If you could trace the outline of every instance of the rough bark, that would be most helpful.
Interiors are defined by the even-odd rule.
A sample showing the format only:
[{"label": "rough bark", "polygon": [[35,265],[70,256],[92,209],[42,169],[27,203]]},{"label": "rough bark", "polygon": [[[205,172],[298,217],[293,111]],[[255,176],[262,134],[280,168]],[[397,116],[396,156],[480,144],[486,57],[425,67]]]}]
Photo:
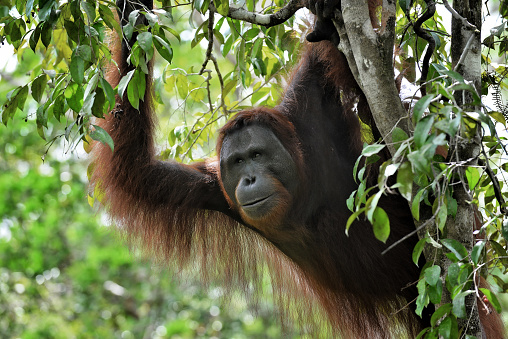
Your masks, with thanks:
[{"label": "rough bark", "polygon": [[[452,62],[454,69],[462,75],[467,81],[471,81],[479,94],[481,83],[481,38],[480,34],[481,24],[481,14],[482,4],[480,0],[453,1],[452,31],[451,48]],[[472,199],[466,180],[459,180],[463,183],[455,186],[454,196],[458,203],[457,215],[454,220],[449,220],[446,226],[447,233],[446,237],[461,242],[470,253],[474,245],[473,233],[475,225],[475,207],[469,203]],[[480,136],[468,139],[462,133],[450,150],[450,154],[455,155],[457,161],[466,161],[468,165],[476,165],[480,149]],[[471,294],[466,297],[466,311],[469,319],[458,319],[459,327],[464,329],[464,333],[482,338],[482,334],[475,294]],[[472,102],[471,93],[465,92],[457,94],[456,99],[461,106]],[[443,280],[450,264],[446,257],[442,257]],[[443,302],[450,302],[450,295],[444,293]],[[459,171],[459,177],[464,178],[463,172],[467,167],[462,167]]]},{"label": "rough bark", "polygon": [[391,142],[391,131],[397,126],[409,133],[409,124],[403,119],[408,116],[399,98],[397,89],[394,80],[393,55],[395,18],[396,12],[396,2],[392,0],[384,0],[383,5],[382,27],[376,31],[373,27],[369,15],[367,1],[347,0],[341,0],[342,13],[337,10],[334,23],[339,33],[341,41],[339,47],[345,55],[356,79],[366,97],[372,112],[376,125],[388,146],[389,150],[392,155],[396,152]]}]

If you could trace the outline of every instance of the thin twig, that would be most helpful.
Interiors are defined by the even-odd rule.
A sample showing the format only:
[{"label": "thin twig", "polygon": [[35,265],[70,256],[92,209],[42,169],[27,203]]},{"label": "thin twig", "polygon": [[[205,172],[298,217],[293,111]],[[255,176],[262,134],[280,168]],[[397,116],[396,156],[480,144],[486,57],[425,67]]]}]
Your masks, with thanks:
[{"label": "thin twig", "polygon": [[499,181],[498,180],[491,168],[489,164],[489,160],[482,143],[482,145],[481,149],[485,159],[485,168],[488,175],[493,185],[495,196],[500,205],[500,210],[503,214],[507,214],[507,211],[505,205],[506,203],[502,194],[502,192]]},{"label": "thin twig", "polygon": [[463,17],[454,10],[450,5],[447,0],[443,0],[443,3],[446,9],[451,13],[454,18],[459,20],[462,21],[463,26],[471,30],[477,30],[477,27],[474,25],[470,23],[469,23],[467,19]]},{"label": "thin twig", "polygon": [[475,34],[471,34],[461,55],[458,62],[457,63],[454,67],[453,70],[456,71],[461,63],[463,63],[463,62],[469,51],[474,38],[475,38]]},{"label": "thin twig", "polygon": [[422,229],[423,229],[428,226],[428,224],[432,223],[434,221],[435,217],[436,216],[433,216],[413,231],[408,234],[392,244],[384,250],[381,254],[383,255],[401,243],[414,235]]},{"label": "thin twig", "polygon": [[210,10],[209,9],[208,28],[208,45],[205,56],[205,60],[202,65],[202,67],[199,73],[200,75],[204,72],[208,62],[211,59],[212,55],[213,46],[214,40],[213,28],[214,24],[214,12]]}]

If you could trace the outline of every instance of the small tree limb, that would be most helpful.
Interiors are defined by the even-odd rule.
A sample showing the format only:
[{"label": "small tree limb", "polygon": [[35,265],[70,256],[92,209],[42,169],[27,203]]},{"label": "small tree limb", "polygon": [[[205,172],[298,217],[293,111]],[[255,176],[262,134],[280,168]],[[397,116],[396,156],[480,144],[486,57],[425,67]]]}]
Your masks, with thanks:
[{"label": "small tree limb", "polygon": [[[278,11],[272,14],[261,14],[248,11],[243,8],[230,7],[227,16],[228,18],[239,20],[266,27],[270,27],[278,25],[288,20],[294,15],[296,11],[306,6],[306,0],[290,0],[287,4]],[[217,14],[218,12],[212,1],[210,2],[209,9]]]}]

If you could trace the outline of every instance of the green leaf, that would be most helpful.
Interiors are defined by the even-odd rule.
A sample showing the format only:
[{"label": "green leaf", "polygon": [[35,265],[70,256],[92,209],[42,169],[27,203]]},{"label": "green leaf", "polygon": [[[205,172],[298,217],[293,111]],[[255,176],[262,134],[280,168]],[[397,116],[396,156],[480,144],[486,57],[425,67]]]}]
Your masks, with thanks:
[{"label": "green leaf", "polygon": [[440,319],[445,315],[450,313],[452,309],[452,305],[451,303],[447,303],[438,308],[432,315],[431,320],[431,325],[434,326],[435,326]]},{"label": "green leaf", "polygon": [[490,303],[496,311],[496,312],[501,313],[502,311],[502,309],[498,299],[497,298],[495,294],[488,289],[484,288],[480,288],[480,289],[482,292],[488,299]]},{"label": "green leaf", "polygon": [[36,112],[36,123],[38,127],[42,127],[42,126],[47,128],[47,112],[44,108],[44,106],[40,105],[42,106],[39,106]]},{"label": "green leaf", "polygon": [[59,121],[60,121],[60,117],[65,113],[65,106],[64,95],[58,95],[54,101],[53,112],[54,117]]},{"label": "green leaf", "polygon": [[187,77],[182,74],[178,74],[176,78],[176,85],[178,93],[182,99],[185,99],[187,97],[188,91],[188,84]]},{"label": "green leaf", "polygon": [[[378,202],[380,199],[383,193],[383,191],[379,191],[373,196],[368,199],[366,215],[368,220],[372,223],[374,222],[374,213],[376,210]],[[360,193],[360,188],[359,191]]]},{"label": "green leaf", "polygon": [[416,302],[417,307],[415,311],[415,313],[419,315],[420,317],[422,314],[423,308],[428,305],[429,301],[429,299],[425,281],[426,280],[422,279],[417,283],[418,295]]},{"label": "green leaf", "polygon": [[13,117],[17,110],[18,109],[17,96],[16,96],[10,100],[4,105],[2,113],[2,120],[3,124],[7,126],[8,120],[13,118]]},{"label": "green leaf", "polygon": [[32,95],[32,96],[36,101],[40,103],[41,100],[48,81],[46,74],[42,74],[36,78],[32,83],[31,89]]},{"label": "green leaf", "polygon": [[[237,84],[238,81],[236,77],[234,79],[227,81],[224,87],[224,89],[223,93],[224,97],[228,95],[227,94],[233,89],[236,88]],[[254,99],[253,98],[253,102],[256,102],[258,101],[254,101]],[[256,93],[253,93],[253,97],[254,95]]]},{"label": "green leaf", "polygon": [[133,80],[134,81],[130,81],[127,87],[127,95],[128,99],[131,104],[135,109],[139,109],[139,101],[140,97],[139,96],[139,92],[137,84],[135,80],[136,80],[134,75]]},{"label": "green leaf", "polygon": [[181,38],[178,32],[172,28],[171,27],[163,26],[163,29],[167,31],[173,35],[179,42],[181,42]]},{"label": "green leaf", "polygon": [[158,23],[158,19],[157,15],[156,15],[151,12],[145,12],[144,15],[150,27],[154,27],[154,25]]},{"label": "green leaf", "polygon": [[92,139],[100,142],[110,147],[112,152],[114,151],[114,144],[113,140],[109,134],[102,128],[101,127],[96,125],[91,125],[96,129],[89,134]]},{"label": "green leaf", "polygon": [[21,87],[20,89],[16,95],[17,103],[17,107],[22,111],[24,111],[24,107],[28,94],[28,86],[24,85],[26,86]]},{"label": "green leaf", "polygon": [[496,253],[496,255],[501,261],[505,267],[508,267],[508,255],[506,252],[505,248],[498,243],[498,242],[491,239],[489,242],[489,245],[492,246],[492,247]]},{"label": "green leaf", "polygon": [[477,265],[480,259],[483,249],[485,245],[485,241],[478,241],[473,248],[471,252],[471,257],[474,264]]},{"label": "green leaf", "polygon": [[364,213],[365,209],[366,208],[361,208],[350,216],[346,224],[346,228],[345,232],[347,236],[349,229],[354,221],[363,213]]},{"label": "green leaf", "polygon": [[455,318],[451,316],[448,316],[440,323],[439,328],[439,335],[444,339],[453,339],[458,338],[458,326],[457,322]]},{"label": "green leaf", "polygon": [[104,91],[108,100],[109,104],[109,110],[113,109],[115,106],[116,101],[115,96],[114,90],[113,89],[106,79],[102,78],[101,77],[99,81],[101,87]]},{"label": "green leaf", "polygon": [[97,87],[93,103],[91,110],[91,113],[95,116],[99,118],[104,118],[104,112],[105,114],[104,106],[106,102],[106,97],[105,99],[104,91],[99,87]]},{"label": "green leaf", "polygon": [[76,112],[80,112],[81,109],[83,104],[84,91],[83,88],[76,83],[71,83],[65,90],[64,94],[67,102],[69,106],[72,110]]},{"label": "green leaf", "polygon": [[412,259],[414,263],[418,266],[419,261],[421,254],[422,253],[426,243],[427,243],[427,238],[421,238],[415,246],[412,253]]},{"label": "green leaf", "polygon": [[134,30],[134,26],[129,23],[127,23],[127,24],[123,26],[123,30],[124,36],[127,40],[130,40],[132,37]]},{"label": "green leaf", "polygon": [[96,92],[93,92],[84,98],[84,102],[82,108],[80,112],[81,113],[88,116],[89,115],[92,113],[92,107],[94,103],[96,94]]},{"label": "green leaf", "polygon": [[168,41],[165,40],[159,36],[155,35],[154,38],[155,38],[154,43],[155,46],[160,55],[167,61],[171,64],[173,56],[173,51]]},{"label": "green leaf", "polygon": [[412,194],[413,174],[412,169],[410,163],[406,161],[399,168],[397,175],[397,182],[399,185],[398,189],[401,194],[406,200],[411,201]]},{"label": "green leaf", "polygon": [[80,45],[75,49],[74,53],[84,60],[85,61],[92,61],[92,52],[90,46],[86,45]]},{"label": "green leaf", "polygon": [[414,134],[414,138],[415,144],[418,148],[421,148],[429,136],[430,131],[434,122],[434,117],[432,116],[427,116],[418,121],[418,122],[415,128]]},{"label": "green leaf", "polygon": [[153,43],[152,34],[149,32],[142,32],[144,33],[140,33],[137,37],[137,40],[141,48],[148,54],[150,53],[150,52],[153,48]]},{"label": "green leaf", "polygon": [[468,253],[466,249],[461,243],[454,239],[441,239],[441,243],[448,249],[453,253],[454,253],[456,257],[460,260],[461,260],[467,257]]},{"label": "green leaf", "polygon": [[499,112],[494,111],[492,112],[488,112],[488,115],[495,120],[500,123],[506,126],[506,120],[503,114]]},{"label": "green leaf", "polygon": [[82,84],[84,79],[84,60],[79,56],[75,54],[74,54],[71,59],[70,68],[70,73],[73,80],[78,84]]},{"label": "green leaf", "polygon": [[[398,127],[395,127],[392,133],[392,141],[395,143],[401,143],[406,140],[410,138],[409,137],[405,131]],[[397,149],[399,146],[401,145],[397,145]]]},{"label": "green leaf", "polygon": [[136,70],[135,81],[138,91],[138,95],[141,100],[143,100],[145,96],[146,84],[146,78],[145,73],[138,70]]},{"label": "green leaf", "polygon": [[99,14],[104,21],[104,22],[110,29],[115,30],[119,37],[120,35],[121,37],[121,28],[113,13],[109,7],[105,5],[101,4],[99,4]]},{"label": "green leaf", "polygon": [[346,200],[346,204],[348,208],[351,212],[354,212],[354,207],[355,207],[354,203],[355,201],[355,197],[356,191],[353,191],[350,195],[348,199]]},{"label": "green leaf", "polygon": [[52,26],[49,22],[45,22],[43,27],[41,30],[41,40],[43,44],[46,48],[50,45],[53,31],[53,27]]},{"label": "green leaf", "polygon": [[197,102],[199,102],[203,100],[206,96],[207,93],[206,89],[202,88],[197,88],[192,90],[191,90],[189,94],[192,99]]},{"label": "green leaf", "polygon": [[27,18],[31,13],[33,8],[34,0],[27,0],[26,4],[26,8],[25,11]]},{"label": "green leaf", "polygon": [[466,291],[459,293],[453,300],[453,307],[452,311],[455,316],[459,318],[466,318],[467,314],[466,313],[465,301],[465,297],[470,294],[474,292],[472,291]]},{"label": "green leaf", "polygon": [[411,8],[411,1],[409,0],[399,0],[399,4],[404,13],[407,15],[409,14],[410,6]]},{"label": "green leaf", "polygon": [[448,214],[454,218],[455,218],[457,211],[458,207],[457,200],[447,192],[446,198]]},{"label": "green leaf", "polygon": [[447,274],[448,282],[452,287],[452,288],[456,286],[458,283],[458,279],[460,271],[460,267],[458,263],[451,263],[449,267],[448,268]]},{"label": "green leaf", "polygon": [[437,285],[429,285],[428,290],[429,298],[431,303],[436,304],[442,303],[441,302],[443,285],[441,280],[438,280],[436,284]]},{"label": "green leaf", "polygon": [[413,121],[418,122],[422,117],[425,111],[432,101],[436,95],[432,94],[427,94],[418,101],[415,105],[413,111]]},{"label": "green leaf", "polygon": [[30,48],[31,48],[35,53],[38,42],[40,39],[43,23],[39,23],[36,27],[34,31],[30,36],[29,41]]},{"label": "green leaf", "polygon": [[244,33],[243,37],[246,41],[250,41],[257,37],[260,31],[260,29],[255,27],[248,30]]},{"label": "green leaf", "polygon": [[467,181],[468,181],[468,185],[470,189],[475,189],[480,179],[480,175],[478,169],[475,167],[468,167],[465,172]]},{"label": "green leaf", "polygon": [[414,219],[418,221],[419,221],[420,203],[421,199],[422,201],[422,196],[425,191],[424,189],[420,189],[414,197],[411,206],[411,211]]},{"label": "green leaf", "polygon": [[87,15],[90,22],[94,22],[96,17],[95,5],[95,1],[81,1],[81,5],[83,9]]},{"label": "green leaf", "polygon": [[363,147],[362,154],[363,156],[368,157],[375,154],[379,153],[381,150],[385,148],[385,145],[379,144],[371,144],[373,145],[368,145]]},{"label": "green leaf", "polygon": [[[436,223],[438,227],[441,231],[443,231],[446,224],[447,216],[448,214],[447,209],[447,205],[443,203],[442,203],[437,212],[436,217]],[[434,200],[437,201],[439,201],[439,199]]]},{"label": "green leaf", "polygon": [[441,269],[441,267],[437,265],[432,265],[434,266],[429,267],[425,270],[424,275],[426,282],[431,286],[435,286],[440,279]]},{"label": "green leaf", "polygon": [[218,13],[224,16],[228,16],[229,10],[229,1],[227,0],[221,0],[220,2],[216,0],[215,2],[217,10]]},{"label": "green leaf", "polygon": [[126,88],[127,90],[127,85],[128,85],[134,74],[135,70],[131,70],[121,79],[118,85],[118,95],[123,99]]},{"label": "green leaf", "polygon": [[379,240],[385,243],[389,236],[390,232],[390,224],[388,216],[384,210],[380,207],[376,207],[373,217],[373,228],[375,237]]}]

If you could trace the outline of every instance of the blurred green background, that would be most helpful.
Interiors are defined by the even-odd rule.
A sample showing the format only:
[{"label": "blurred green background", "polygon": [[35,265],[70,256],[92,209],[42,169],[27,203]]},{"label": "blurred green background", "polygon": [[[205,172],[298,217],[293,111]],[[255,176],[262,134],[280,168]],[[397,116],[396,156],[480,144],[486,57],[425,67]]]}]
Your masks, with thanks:
[{"label": "blurred green background", "polygon": [[53,145],[44,162],[40,159],[47,149],[35,130],[35,124],[18,118],[0,129],[0,338],[194,338],[198,337],[245,338],[280,338],[280,327],[269,303],[249,308],[241,298],[235,298],[227,305],[221,303],[221,286],[202,287],[192,279],[182,279],[178,282],[166,268],[152,267],[150,262],[135,258],[107,224],[107,218],[89,206],[87,200],[86,156],[78,149],[71,153],[68,149]]},{"label": "blurred green background", "polygon": [[[52,144],[46,144],[37,133],[35,120],[36,102],[30,101],[23,113],[19,112],[7,126],[0,125],[0,338],[275,338],[281,337],[281,328],[270,301],[270,287],[266,287],[266,301],[250,306],[241,298],[234,298],[227,304],[223,304],[221,286],[201,286],[192,278],[177,278],[165,267],[153,267],[149,260],[141,260],[131,253],[117,236],[104,214],[87,203],[87,173],[88,160],[82,144],[76,145],[59,138]],[[40,57],[27,48],[18,60],[8,45],[0,48],[0,56],[3,61],[0,67],[0,105],[4,102],[8,92],[25,80],[31,70],[40,63]],[[189,65],[201,65],[203,49],[197,48],[190,52],[190,44],[175,45],[175,54]],[[175,124],[181,118],[160,106],[162,127]],[[48,122],[48,135],[55,127],[54,122]],[[287,336],[292,336],[291,330],[286,329]],[[63,129],[68,121],[62,120]]]}]

